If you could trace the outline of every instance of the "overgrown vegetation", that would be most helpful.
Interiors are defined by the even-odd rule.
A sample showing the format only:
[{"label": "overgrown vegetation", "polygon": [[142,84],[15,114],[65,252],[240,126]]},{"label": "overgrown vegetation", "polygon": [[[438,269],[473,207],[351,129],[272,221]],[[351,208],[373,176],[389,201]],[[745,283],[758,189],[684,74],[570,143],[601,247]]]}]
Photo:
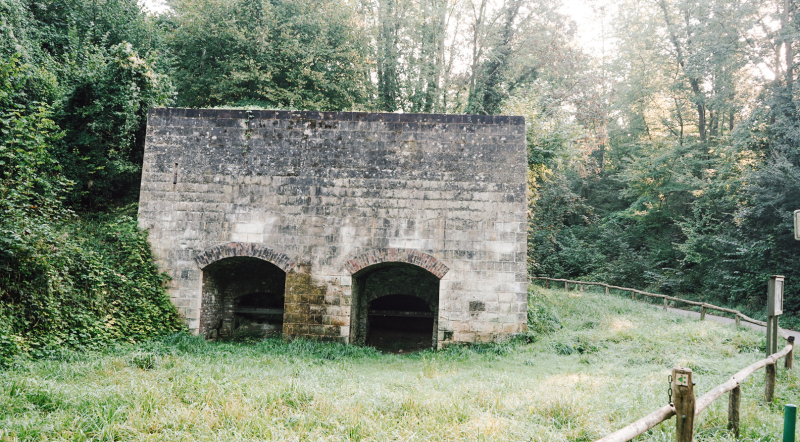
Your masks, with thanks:
[{"label": "overgrown vegetation", "polygon": [[[527,123],[530,201],[529,268],[532,275],[590,279],[709,301],[762,317],[766,276],[787,275],[784,326],[800,326],[800,286],[792,284],[800,267],[800,246],[791,236],[791,212],[800,207],[797,67],[797,5],[775,0],[758,2],[661,0],[597,2],[593,14],[604,30],[600,52],[582,47],[558,0],[354,0],[175,0],[163,14],[146,14],[137,0],[0,0],[0,313],[15,320],[2,322],[2,354],[38,354],[40,348],[65,345],[77,348],[116,340],[139,339],[174,328],[173,312],[128,337],[97,327],[102,310],[119,311],[118,323],[131,308],[112,307],[114,300],[164,296],[154,269],[125,267],[150,258],[132,220],[139,188],[147,109],[152,106],[218,106],[525,115]],[[121,228],[130,246],[106,248],[105,243]],[[136,280],[135,284],[105,281],[114,271]],[[533,317],[550,314],[533,305]],[[76,328],[71,339],[59,327]],[[544,329],[559,324],[554,316]]]},{"label": "overgrown vegetation", "polygon": [[[18,2],[1,2],[3,56],[0,60],[0,369],[19,358],[48,356],[69,349],[97,349],[116,342],[138,342],[181,329],[180,321],[163,288],[165,277],[155,268],[145,233],[137,229],[135,204],[116,208],[114,199],[121,188],[139,181],[140,149],[135,148],[147,107],[158,102],[149,88],[159,80],[127,42],[106,47],[110,34],[93,38],[94,28],[82,35],[76,28],[63,29],[64,46],[54,47],[56,40],[42,21],[50,15],[38,15]],[[103,207],[103,213],[85,212],[86,207]],[[70,52],[77,45],[85,49],[77,55]],[[72,60],[72,64],[49,70],[57,64]],[[88,192],[96,181],[95,194]]]},{"label": "overgrown vegetation", "polygon": [[[381,354],[369,348],[296,340],[288,343],[277,339],[248,344],[210,342],[181,333],[134,346],[123,346],[103,353],[64,353],[46,360],[24,363],[0,375],[0,426],[3,440],[73,439],[270,440],[491,440],[591,441],[596,439],[667,403],[667,375],[674,364],[693,368],[698,393],[703,393],[762,356],[763,336],[751,330],[676,317],[644,304],[599,293],[567,293],[531,288],[531,306],[548,313],[532,321],[532,329],[544,330],[512,343],[455,347],[406,355]],[[763,404],[763,369],[743,385],[742,432],[744,440],[771,440],[781,434],[782,404],[800,395],[800,376],[779,369],[775,406]],[[732,438],[726,428],[727,403],[723,398],[701,415],[696,432],[697,441],[724,441]],[[670,421],[641,437],[647,441],[672,441],[674,422]],[[536,325],[550,322],[557,317],[558,327]]]},{"label": "overgrown vegetation", "polygon": [[601,81],[587,89],[576,86],[580,103],[548,94],[536,98],[535,106],[509,100],[506,110],[528,115],[532,185],[538,198],[532,202],[529,243],[530,270],[535,275],[592,280],[690,298],[737,308],[756,317],[764,317],[764,295],[769,274],[787,275],[784,326],[800,326],[800,285],[790,282],[798,280],[800,244],[792,238],[791,213],[800,207],[798,140],[800,136],[797,83],[797,6],[774,1],[743,3],[720,0],[697,1],[612,1],[594,11],[596,19],[605,25],[611,49],[593,66]]},{"label": "overgrown vegetation", "polygon": [[278,1],[246,0],[223,1],[215,0],[182,0],[172,3],[175,13],[168,18],[174,20],[166,39],[176,64],[173,73],[178,89],[177,104],[193,107],[210,107],[224,105],[246,105],[259,107],[322,110],[338,110],[367,107],[371,85],[368,80],[368,37],[355,25],[356,13],[350,5],[337,1],[282,0]]},{"label": "overgrown vegetation", "polygon": [[[65,350],[96,350],[117,342],[141,342],[162,334],[180,330],[183,325],[164,290],[165,278],[154,265],[145,233],[138,229],[134,211],[129,208],[111,213],[79,218],[69,214],[60,220],[46,219],[42,222],[23,226],[13,223],[26,218],[3,218],[1,234],[6,247],[0,270],[0,300],[0,367],[7,366],[20,357],[49,357]],[[13,236],[14,229],[19,229],[23,235]]]}]

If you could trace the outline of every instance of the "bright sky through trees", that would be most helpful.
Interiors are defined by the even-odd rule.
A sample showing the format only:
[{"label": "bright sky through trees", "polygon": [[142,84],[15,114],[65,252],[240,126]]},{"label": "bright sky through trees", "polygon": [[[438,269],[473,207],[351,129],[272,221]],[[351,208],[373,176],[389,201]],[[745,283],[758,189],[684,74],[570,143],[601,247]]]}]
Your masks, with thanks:
[{"label": "bright sky through trees", "polygon": [[560,11],[570,17],[575,23],[577,27],[576,31],[576,35],[581,46],[588,52],[599,58],[600,58],[604,49],[609,50],[612,40],[610,37],[611,33],[607,22],[611,16],[611,9],[614,5],[609,5],[605,0],[563,0],[563,5]]}]

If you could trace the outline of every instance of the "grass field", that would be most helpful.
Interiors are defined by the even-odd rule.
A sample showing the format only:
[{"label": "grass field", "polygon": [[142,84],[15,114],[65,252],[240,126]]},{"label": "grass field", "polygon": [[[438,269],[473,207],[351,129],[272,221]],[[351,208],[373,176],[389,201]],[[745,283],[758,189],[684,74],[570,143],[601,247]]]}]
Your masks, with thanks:
[{"label": "grass field", "polygon": [[[237,441],[241,440],[482,441],[591,441],[613,431],[667,403],[668,374],[673,365],[693,368],[698,396],[762,356],[763,337],[752,330],[687,319],[660,312],[652,306],[598,293],[568,293],[531,288],[531,326],[540,334],[508,344],[450,348],[407,355],[382,354],[367,348],[308,342],[211,343],[181,334],[143,345],[121,348],[102,354],[66,354],[59,360],[28,362],[0,375],[0,440],[180,440]],[[763,404],[764,370],[759,371],[743,387],[742,440],[780,440],[783,404],[800,399],[800,375],[786,372],[780,364],[775,405]],[[735,440],[726,429],[727,399],[726,395],[700,416],[696,434],[697,441]],[[651,441],[673,441],[674,419],[638,439]]]}]

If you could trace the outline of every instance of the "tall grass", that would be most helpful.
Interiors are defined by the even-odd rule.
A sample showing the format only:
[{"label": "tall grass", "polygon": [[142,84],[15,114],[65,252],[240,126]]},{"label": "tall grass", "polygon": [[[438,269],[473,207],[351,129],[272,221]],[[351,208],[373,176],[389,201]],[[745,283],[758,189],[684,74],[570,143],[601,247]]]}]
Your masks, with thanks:
[{"label": "tall grass", "polygon": [[[500,441],[589,441],[600,437],[667,403],[667,375],[674,364],[693,368],[699,395],[727,379],[732,373],[762,357],[763,338],[752,330],[682,318],[660,312],[654,307],[599,293],[571,293],[531,288],[532,328],[538,331],[505,345],[459,346],[407,355],[382,354],[372,349],[307,341],[267,340],[253,344],[213,343],[182,334],[101,354],[65,354],[51,360],[28,362],[0,375],[0,440],[227,440]],[[800,398],[800,376],[779,369],[775,406],[763,404],[763,369],[743,386],[742,440],[774,440],[780,437],[783,404]],[[721,399],[698,419],[697,441],[725,441],[734,439],[725,428],[727,402]],[[672,441],[673,420],[649,432],[641,440]]]}]

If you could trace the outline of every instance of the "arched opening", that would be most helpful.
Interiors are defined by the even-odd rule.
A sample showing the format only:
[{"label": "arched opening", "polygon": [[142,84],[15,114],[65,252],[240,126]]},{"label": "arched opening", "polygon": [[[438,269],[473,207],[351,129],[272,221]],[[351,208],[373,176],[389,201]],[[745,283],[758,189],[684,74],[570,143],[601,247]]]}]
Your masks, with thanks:
[{"label": "arched opening", "polygon": [[275,265],[258,258],[237,256],[224,258],[214,262],[203,268],[203,287],[200,332],[211,339],[245,334],[249,337],[263,337],[282,333],[283,323],[286,273]]},{"label": "arched opening", "polygon": [[368,316],[369,327],[366,345],[387,351],[396,352],[412,351],[429,348],[432,344],[431,334],[435,320],[433,312],[427,302],[417,297],[405,295],[388,295],[373,300],[369,303]]},{"label": "arched opening", "polygon": [[353,275],[353,304],[351,308],[351,342],[360,345],[368,345],[384,351],[395,352],[408,352],[432,348],[436,348],[438,335],[439,279],[427,270],[411,264],[396,262],[385,262],[367,267]]}]

